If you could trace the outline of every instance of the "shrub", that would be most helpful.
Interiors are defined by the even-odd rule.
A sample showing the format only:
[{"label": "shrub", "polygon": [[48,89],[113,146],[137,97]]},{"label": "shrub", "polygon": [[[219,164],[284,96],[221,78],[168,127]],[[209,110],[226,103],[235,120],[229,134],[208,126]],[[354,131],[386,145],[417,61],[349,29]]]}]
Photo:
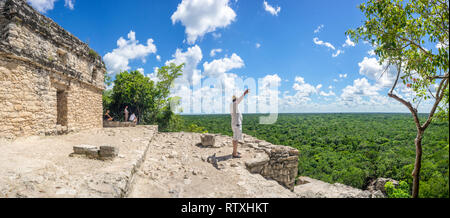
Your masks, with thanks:
[{"label": "shrub", "polygon": [[392,182],[388,182],[385,184],[385,188],[388,198],[409,198],[411,197],[409,193],[409,186],[405,181],[401,181],[399,184],[399,185],[396,189],[394,186]]}]

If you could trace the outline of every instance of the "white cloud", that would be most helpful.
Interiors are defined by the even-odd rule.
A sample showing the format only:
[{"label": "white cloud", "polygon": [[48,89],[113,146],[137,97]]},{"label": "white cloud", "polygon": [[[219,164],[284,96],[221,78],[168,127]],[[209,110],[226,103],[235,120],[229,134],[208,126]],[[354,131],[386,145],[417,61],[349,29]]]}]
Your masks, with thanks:
[{"label": "white cloud", "polygon": [[[54,9],[54,5],[57,0],[27,0],[28,3],[34,8],[38,11],[42,13],[46,13],[47,11],[52,10]],[[74,9],[75,0],[65,0],[65,7],[66,7],[72,10]]]},{"label": "white cloud", "polygon": [[117,43],[118,48],[114,49],[113,51],[106,54],[103,59],[104,59],[107,69],[109,73],[118,73],[121,71],[128,70],[130,69],[129,64],[129,60],[140,59],[144,63],[146,62],[146,58],[149,54],[156,53],[157,49],[153,42],[151,38],[147,40],[147,45],[139,44],[139,42],[135,36],[135,32],[130,31],[128,35],[128,40],[123,39],[125,38],[120,37]]},{"label": "white cloud", "polygon": [[255,46],[256,48],[260,48],[261,46],[261,44],[260,43],[256,43]]},{"label": "white cloud", "polygon": [[271,14],[275,16],[277,16],[280,11],[281,11],[281,7],[277,6],[276,9],[272,6],[270,5],[265,1],[263,2],[264,6],[264,9]]},{"label": "white cloud", "polygon": [[75,0],[65,0],[65,7],[66,7],[72,10],[74,9],[74,4]]},{"label": "white cloud", "polygon": [[300,105],[304,106],[307,103],[312,101],[311,96],[315,94],[320,94],[320,88],[322,88],[322,84],[320,84],[316,86],[306,83],[304,78],[300,76],[295,77],[295,82],[292,88],[296,91],[294,95],[287,95],[287,93],[285,93],[280,101],[280,105],[282,106],[282,110],[287,110],[291,109],[296,108]]},{"label": "white cloud", "polygon": [[161,61],[161,59],[160,55],[157,55],[156,57],[157,61]]},{"label": "white cloud", "polygon": [[386,71],[385,72],[386,65],[380,65],[377,59],[376,58],[372,58],[364,57],[363,61],[359,63],[358,62],[359,69],[360,67],[359,73],[377,82],[377,85],[384,87],[388,87],[392,86],[394,81],[395,81],[396,75],[396,70],[392,67],[391,67]]},{"label": "white cloud", "polygon": [[34,8],[38,11],[42,13],[46,13],[48,11],[53,9],[54,8],[54,4],[56,0],[27,0],[28,3]]},{"label": "white cloud", "polygon": [[175,58],[167,62],[164,64],[169,65],[170,63],[174,63],[178,65],[184,63],[185,65],[183,69],[183,75],[178,79],[187,81],[191,84],[194,85],[199,83],[201,79],[201,71],[197,69],[197,66],[202,59],[203,57],[202,52],[199,46],[195,44],[195,46],[188,48],[186,52],[183,52],[179,49],[178,48],[173,56]]},{"label": "white cloud", "polygon": [[368,52],[369,56],[375,56],[376,55],[374,50],[369,50]]},{"label": "white cloud", "polygon": [[321,30],[322,28],[323,30],[324,26],[323,24],[319,26],[314,30],[314,33],[319,33]]},{"label": "white cloud", "polygon": [[355,43],[351,41],[350,37],[348,36],[347,35],[347,39],[343,45],[343,47],[348,47],[346,46],[354,47],[355,45]]},{"label": "white cloud", "polygon": [[328,88],[331,89],[333,89],[333,86],[330,85]]},{"label": "white cloud", "polygon": [[145,75],[145,71],[144,68],[138,68],[137,71],[138,71],[144,75]]},{"label": "white cloud", "polygon": [[335,93],[334,92],[330,90],[328,93],[324,92],[325,91],[320,91],[319,95],[320,94],[322,96],[328,97],[331,96],[335,96]]},{"label": "white cloud", "polygon": [[379,95],[378,91],[380,90],[380,87],[375,85],[371,85],[366,78],[360,78],[355,80],[352,86],[348,86],[344,88],[340,97],[340,100],[346,104],[356,104],[358,105],[363,103],[363,97],[366,96],[377,96]]},{"label": "white cloud", "polygon": [[222,49],[218,48],[220,49],[212,49],[210,53],[210,56],[213,57],[218,53],[221,53],[222,51]]},{"label": "white cloud", "polygon": [[279,74],[275,74],[271,75],[267,75],[259,81],[258,95],[254,97],[255,101],[254,102],[258,104],[258,110],[260,113],[273,112],[273,113],[278,111],[278,107],[280,102],[279,95],[280,95],[280,91],[278,90],[281,84],[281,78],[277,75]]},{"label": "white cloud", "polygon": [[231,58],[226,57],[222,59],[217,59],[211,62],[212,63],[206,62],[203,64],[205,76],[217,77],[233,69],[241,68],[245,65],[243,60],[237,55],[234,52],[231,57]]},{"label": "white cloud", "polygon": [[320,40],[319,40],[316,36],[313,40],[315,44],[328,47],[329,48],[333,50],[335,50],[335,48],[332,44],[328,42],[324,42]]},{"label": "white cloud", "polygon": [[339,78],[347,78],[348,75],[346,74],[339,74]]},{"label": "white cloud", "polygon": [[266,88],[271,84],[275,84],[275,86],[279,87],[281,83],[281,78],[277,75],[279,74],[275,74],[273,75],[266,75],[262,80],[263,87]]},{"label": "white cloud", "polygon": [[298,76],[298,77],[295,78],[296,83],[294,83],[293,88],[293,89],[297,91],[296,95],[299,97],[309,97],[313,94],[317,94],[322,86],[321,84],[320,84],[315,87],[313,85],[306,83],[303,77]]},{"label": "white cloud", "polygon": [[439,42],[436,44],[436,48],[438,49],[443,48],[447,48],[449,44],[448,40],[447,39],[446,43]]},{"label": "white cloud", "polygon": [[297,76],[295,79],[295,81],[302,84],[305,83],[305,82],[303,77]]},{"label": "white cloud", "polygon": [[203,36],[207,33],[214,32],[218,28],[223,28],[229,25],[234,21],[236,17],[236,13],[228,6],[229,0],[183,0],[178,6],[176,11],[171,17],[172,23],[174,24],[179,21],[186,27],[185,31],[187,35],[187,40],[189,44],[193,44],[198,38]]},{"label": "white cloud", "polygon": [[343,54],[343,51],[339,49],[335,52],[337,53],[332,54],[332,57],[338,57],[342,52]]},{"label": "white cloud", "polygon": [[[337,105],[341,105],[341,110],[346,110],[346,108],[352,111],[369,112],[367,111],[380,112],[409,112],[403,105],[384,94],[380,94],[380,92],[384,92],[385,89],[377,83],[372,84],[365,78],[359,78],[354,81],[353,85],[345,87],[342,91],[342,93],[336,101]],[[394,91],[394,93],[403,98],[411,98],[411,92],[408,93],[408,90],[404,89],[403,86],[400,86],[402,94]],[[420,110],[427,106],[425,101]]]},{"label": "white cloud", "polygon": [[[147,74],[148,75],[143,74],[146,76],[150,78],[150,80],[154,81],[155,82],[159,82],[159,79],[157,75],[158,75],[157,73],[159,69],[158,67],[154,67],[153,70],[154,70],[153,73]],[[138,70],[142,69],[143,70],[142,68],[138,69]],[[144,73],[144,71],[141,72]]]}]

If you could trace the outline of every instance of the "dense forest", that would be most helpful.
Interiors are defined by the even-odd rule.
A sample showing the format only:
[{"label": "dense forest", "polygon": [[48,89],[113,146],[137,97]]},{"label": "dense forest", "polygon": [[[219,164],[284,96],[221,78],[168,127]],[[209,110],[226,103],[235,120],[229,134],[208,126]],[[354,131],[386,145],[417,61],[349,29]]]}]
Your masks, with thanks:
[{"label": "dense forest", "polygon": [[[364,189],[371,180],[380,177],[392,178],[397,180],[404,181],[411,187],[412,179],[411,174],[414,165],[415,153],[414,141],[416,134],[415,126],[410,114],[280,114],[276,123],[271,125],[259,125],[259,115],[244,115],[243,132],[275,144],[287,145],[297,148],[300,152],[298,171],[300,176],[306,176],[332,183],[341,183],[355,187]],[[420,197],[449,198],[449,123],[436,121],[430,126],[423,139],[424,153],[422,165],[420,189]],[[230,115],[191,115],[182,117],[183,127],[177,130],[200,132],[218,133],[231,136]],[[425,119],[426,115],[421,115],[421,119]]]}]

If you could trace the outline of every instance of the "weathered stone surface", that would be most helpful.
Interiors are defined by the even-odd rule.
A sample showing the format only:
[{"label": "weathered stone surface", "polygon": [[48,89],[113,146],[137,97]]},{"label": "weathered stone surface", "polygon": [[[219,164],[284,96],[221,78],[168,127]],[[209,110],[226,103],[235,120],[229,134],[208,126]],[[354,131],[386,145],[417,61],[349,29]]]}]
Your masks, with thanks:
[{"label": "weathered stone surface", "polygon": [[263,177],[275,180],[280,184],[292,191],[294,190],[295,180],[297,176],[298,172],[298,157],[299,153],[298,150],[288,146],[274,145],[265,141],[255,140],[250,140],[244,145],[246,145],[257,150],[263,151],[263,153],[259,153],[255,158],[245,163],[248,170],[252,173],[257,173],[262,175]]},{"label": "weathered stone surface", "polygon": [[0,138],[13,139],[20,136],[65,134],[69,132],[102,127],[102,92],[104,88],[103,79],[106,69],[100,57],[85,44],[51,20],[37,12],[23,0],[2,0],[0,6],[0,101],[2,105],[0,109]]},{"label": "weathered stone surface", "polygon": [[302,184],[295,186],[294,192],[298,197],[303,198],[369,198],[373,197],[372,192],[362,190],[341,184],[337,183],[331,184],[318,180],[307,177],[299,177],[299,181],[303,181]]},{"label": "weathered stone surface", "polygon": [[[96,130],[89,130],[71,134],[52,137],[29,137],[33,140],[18,140],[4,143],[0,141],[0,188],[0,198],[13,198],[19,196],[33,198],[117,198],[126,197],[127,193],[131,191],[133,182],[136,177],[135,173],[139,169],[149,148],[149,144],[156,132],[154,126],[139,126],[133,129],[127,128]],[[73,159],[67,155],[73,151],[75,145],[109,145],[120,148],[120,152],[123,157],[117,161],[100,161],[82,158],[75,154]],[[122,142],[122,139],[130,140],[137,139],[135,143]],[[109,136],[107,132],[118,132],[113,136]]]},{"label": "weathered stone surface", "polygon": [[269,158],[265,153],[264,155],[260,154],[259,153],[257,157],[246,162],[245,163],[246,167],[250,169],[254,167],[261,166],[263,166],[268,163],[270,159]]},{"label": "weathered stone surface", "polygon": [[111,121],[103,121],[103,127],[107,128],[111,128],[126,127],[136,127],[136,124],[132,122],[127,122]]},{"label": "weathered stone surface", "polygon": [[97,147],[99,146],[85,145],[78,145],[73,147],[74,153],[69,156],[73,156],[73,154],[78,155],[82,155],[92,159],[106,160],[113,159],[118,156],[119,150],[119,148],[112,146],[106,146],[108,145]]},{"label": "weathered stone surface", "polygon": [[205,134],[201,135],[201,142],[203,146],[214,146],[215,144],[215,135],[209,134]]},{"label": "weathered stone surface", "polygon": [[100,146],[100,149],[99,154],[100,158],[113,158],[117,157],[119,152],[119,148],[112,146]]},{"label": "weathered stone surface", "polygon": [[87,150],[86,153],[86,157],[94,159],[98,159],[99,157],[99,150],[97,149],[93,149],[91,150]]},{"label": "weathered stone surface", "polygon": [[386,195],[386,192],[385,187],[384,187],[387,182],[392,182],[395,188],[396,187],[399,185],[399,182],[395,180],[388,178],[377,178],[377,179],[372,181],[367,188],[368,191],[374,192],[379,191],[384,195]]},{"label": "weathered stone surface", "polygon": [[86,155],[91,151],[97,151],[100,149],[96,146],[88,145],[76,145],[78,146],[73,146],[73,148],[74,154],[85,155]]}]

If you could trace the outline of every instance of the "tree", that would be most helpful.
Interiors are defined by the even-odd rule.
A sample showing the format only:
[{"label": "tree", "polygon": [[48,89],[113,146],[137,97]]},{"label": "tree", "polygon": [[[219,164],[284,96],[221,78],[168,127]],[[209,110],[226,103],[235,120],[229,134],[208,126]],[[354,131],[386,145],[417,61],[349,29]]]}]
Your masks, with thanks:
[{"label": "tree", "polygon": [[[176,115],[171,110],[179,104],[176,98],[169,98],[171,88],[175,79],[182,75],[181,73],[183,65],[170,64],[169,66],[164,66],[157,71],[157,76],[158,80],[156,83],[138,71],[125,71],[117,74],[114,82],[114,86],[110,94],[112,101],[109,106],[111,110],[121,115],[124,106],[127,105],[136,110],[140,123],[156,124],[165,125],[170,122],[171,118]],[[107,103],[108,96],[104,96],[104,102]]]},{"label": "tree", "polygon": [[[170,65],[161,67],[157,72],[158,81],[156,84],[156,88],[157,92],[155,92],[154,99],[155,102],[152,106],[152,111],[158,111],[160,112],[165,111],[166,119],[170,119],[174,114],[169,112],[170,111],[174,110],[176,106],[178,106],[180,102],[180,98],[169,98],[170,93],[170,89],[171,89],[176,78],[182,75],[182,70],[185,64],[178,65],[171,63]],[[152,121],[157,120],[158,113],[152,113],[150,116]]]},{"label": "tree", "polygon": [[[422,141],[424,133],[432,121],[438,118],[448,120],[449,108],[449,90],[448,86],[449,80],[449,0],[417,0],[404,2],[403,0],[370,0],[366,3],[362,3],[359,7],[367,19],[363,25],[355,30],[350,30],[345,33],[350,36],[357,42],[362,39],[369,42],[376,48],[375,52],[379,59],[380,64],[386,66],[385,73],[390,66],[397,70],[396,80],[387,95],[406,106],[413,116],[417,131],[415,142],[416,156],[414,167],[412,174],[413,180],[412,197],[417,199],[419,191],[419,184],[422,155]],[[408,87],[414,90],[415,96],[412,102],[406,100],[395,91],[400,79]],[[421,122],[418,115],[418,106],[422,100],[433,100],[433,105],[425,122]],[[435,46],[437,49],[430,49],[429,46]]]},{"label": "tree", "polygon": [[146,77],[138,71],[133,71],[129,72],[125,71],[116,75],[116,80],[115,78],[112,97],[115,104],[116,108],[119,113],[124,105],[127,105],[135,107],[137,111],[137,115],[140,121],[142,120],[142,115],[146,113],[148,108],[155,103],[154,95],[157,91],[155,88],[154,82],[148,77]]}]

